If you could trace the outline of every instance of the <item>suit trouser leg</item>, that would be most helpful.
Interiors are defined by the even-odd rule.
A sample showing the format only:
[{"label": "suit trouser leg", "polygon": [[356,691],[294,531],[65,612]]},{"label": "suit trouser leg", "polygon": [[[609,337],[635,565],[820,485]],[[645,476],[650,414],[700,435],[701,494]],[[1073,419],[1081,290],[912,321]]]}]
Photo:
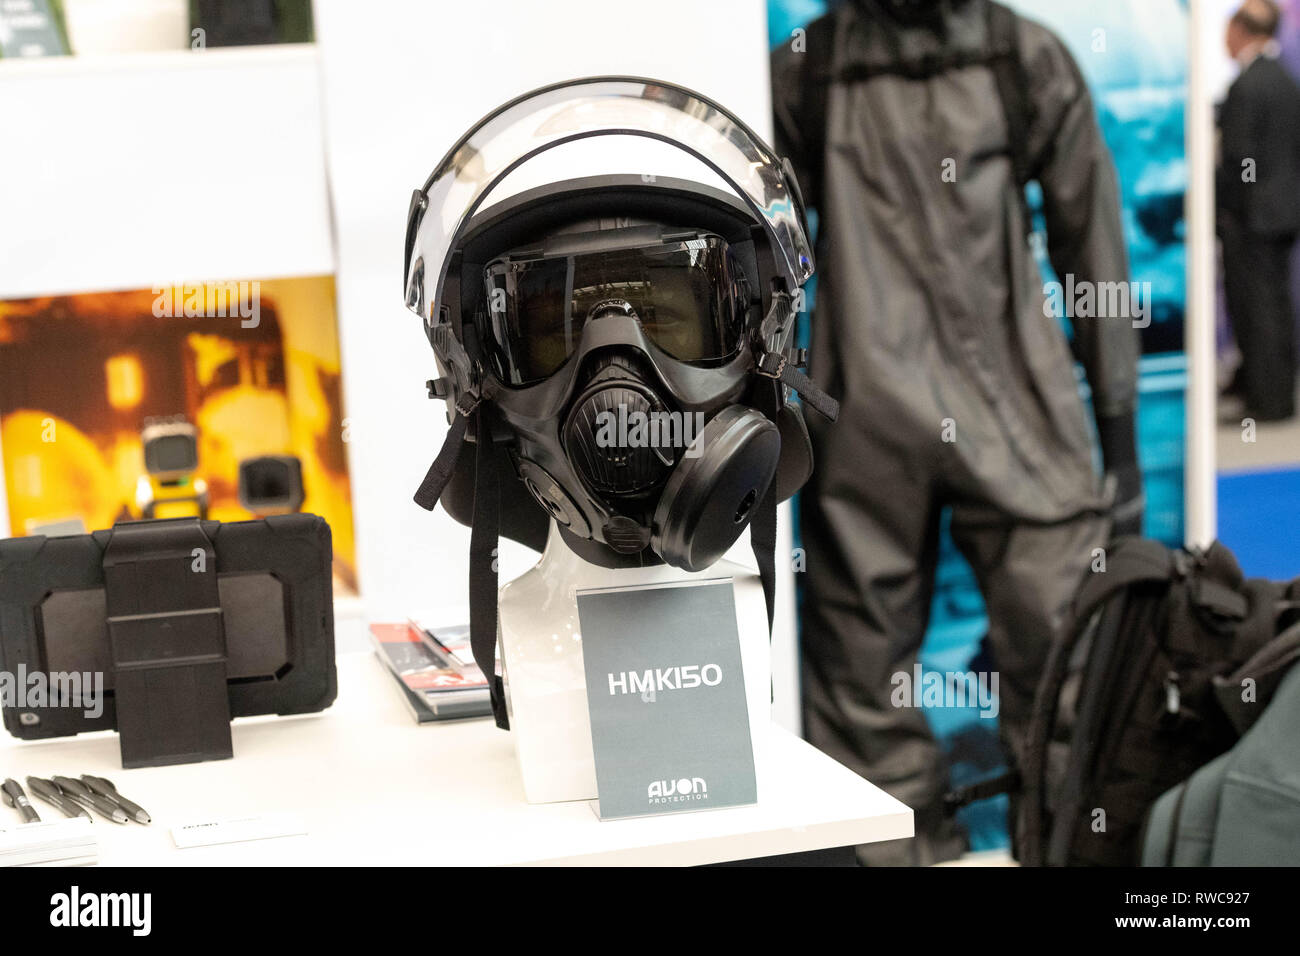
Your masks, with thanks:
[{"label": "suit trouser leg", "polygon": [[1234,379],[1239,384],[1244,398],[1246,388],[1248,356],[1253,354],[1250,291],[1247,275],[1250,269],[1249,252],[1245,245],[1242,230],[1226,219],[1222,225],[1222,253],[1224,296],[1229,322],[1241,361]]},{"label": "suit trouser leg", "polygon": [[1260,303],[1256,363],[1260,370],[1255,392],[1247,391],[1248,404],[1260,413],[1273,418],[1288,418],[1295,412],[1296,364],[1295,318],[1290,287],[1290,258],[1293,240],[1267,237],[1257,240],[1258,258],[1261,267],[1252,274]]},{"label": "suit trouser leg", "polygon": [[[858,859],[870,865],[926,864],[959,856],[966,846],[964,836],[942,812],[942,797],[947,788],[947,765],[921,708],[894,706],[892,676],[901,672],[911,677],[928,621],[937,551],[938,511],[915,476],[902,474],[902,465],[885,455],[877,459],[881,474],[851,474],[851,467],[872,460],[865,451],[848,462],[831,455],[820,459],[829,473],[816,480],[822,489],[830,482],[838,489],[830,495],[812,488],[802,496],[802,531],[807,563],[802,628],[804,732],[809,742],[907,804],[914,812],[916,839],[860,846]],[[837,469],[849,469],[839,483],[835,481]]]},{"label": "suit trouser leg", "polygon": [[1034,698],[1052,644],[1066,622],[1070,603],[1098,550],[1107,543],[1111,521],[1105,514],[1085,513],[1067,521],[1048,525],[998,522],[996,513],[956,508],[952,523],[953,539],[972,566],[985,599],[989,620],[989,640],[998,675],[999,734],[1010,759],[1020,764]]},{"label": "suit trouser leg", "polygon": [[1294,413],[1296,374],[1295,316],[1290,296],[1290,255],[1292,240],[1255,235],[1233,224],[1225,230],[1223,241],[1225,296],[1235,337],[1242,356],[1241,378],[1248,411],[1271,418],[1285,418]]}]

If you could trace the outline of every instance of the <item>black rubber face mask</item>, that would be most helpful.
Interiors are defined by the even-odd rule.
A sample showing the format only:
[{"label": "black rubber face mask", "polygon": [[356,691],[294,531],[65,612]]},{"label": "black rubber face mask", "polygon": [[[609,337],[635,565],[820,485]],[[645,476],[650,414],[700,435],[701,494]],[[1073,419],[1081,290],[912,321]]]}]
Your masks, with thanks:
[{"label": "black rubber face mask", "polygon": [[[621,555],[637,555],[649,548],[666,563],[694,572],[712,566],[739,537],[774,478],[782,449],[776,425],[758,409],[735,403],[746,377],[738,364],[758,302],[742,265],[721,236],[688,232],[646,243],[644,228],[585,235],[583,253],[541,254],[527,250],[497,257],[484,270],[484,306],[475,320],[505,390],[497,398],[504,418],[519,438],[511,456],[524,485],[573,542],[591,539]],[[684,395],[673,384],[702,369],[716,369],[718,387],[712,396]]]}]

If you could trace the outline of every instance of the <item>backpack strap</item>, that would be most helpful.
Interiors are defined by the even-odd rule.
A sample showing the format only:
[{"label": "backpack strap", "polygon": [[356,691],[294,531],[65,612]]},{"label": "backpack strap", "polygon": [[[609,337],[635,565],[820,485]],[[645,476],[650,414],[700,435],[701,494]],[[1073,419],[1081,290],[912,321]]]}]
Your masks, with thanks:
[{"label": "backpack strap", "polygon": [[988,799],[1005,793],[1009,794],[1019,791],[1022,785],[1019,772],[1013,768],[1008,768],[990,777],[979,780],[973,783],[957,787],[945,794],[943,798],[943,808],[946,816],[953,816],[961,809],[972,803]]},{"label": "backpack strap", "polygon": [[988,53],[971,55],[955,52],[947,56],[931,57],[915,63],[902,62],[870,67],[858,65],[837,76],[834,64],[837,58],[835,47],[836,16],[833,11],[808,23],[805,38],[808,51],[814,51],[803,68],[800,104],[804,128],[813,132],[802,143],[807,175],[816,178],[803,189],[813,207],[820,206],[825,163],[829,89],[833,82],[863,81],[886,74],[921,79],[950,70],[985,64],[993,71],[999,99],[1008,129],[1008,151],[1024,214],[1023,219],[1027,233],[1032,224],[1024,188],[1038,172],[1027,146],[1034,115],[1029,79],[1021,54],[1017,14],[1003,4],[989,0],[985,3]]},{"label": "backpack strap", "polygon": [[1085,625],[1095,610],[1115,594],[1141,583],[1168,583],[1180,573],[1175,552],[1159,542],[1142,538],[1128,537],[1116,539],[1106,550],[1105,571],[1087,572],[1075,597],[1071,613],[1074,629],[1078,630]]},{"label": "backpack strap", "polygon": [[1167,635],[1167,648],[1196,656],[1205,653],[1205,640],[1224,641],[1222,655],[1238,662],[1249,658],[1271,641],[1280,631],[1279,623],[1284,607],[1284,590],[1281,585],[1262,579],[1246,580],[1235,557],[1221,542],[1215,541],[1206,549],[1176,554],[1179,569],[1186,583],[1186,599],[1171,606]]},{"label": "backpack strap", "polygon": [[1034,115],[1029,93],[1029,80],[1020,51],[1017,15],[1003,4],[990,0],[986,4],[987,28],[992,57],[990,62],[1008,129],[1009,151],[1015,180],[1022,189],[1037,173],[1028,150],[1029,133]]},{"label": "backpack strap", "polygon": [[1175,865],[1178,842],[1177,838],[1181,827],[1183,811],[1191,779],[1184,781],[1177,786],[1177,794],[1170,815],[1164,859],[1164,866],[1171,867]]},{"label": "backpack strap", "polygon": [[[1079,679],[1079,691],[1069,735],[1069,746],[1043,862],[1050,866],[1064,866],[1072,862],[1072,853],[1082,812],[1097,795],[1093,780],[1106,777],[1122,735],[1120,731],[1145,685],[1144,678],[1156,649],[1156,635],[1164,610],[1164,598],[1169,589],[1138,584],[1134,590],[1104,605],[1089,626],[1090,637],[1087,660]],[[1126,797],[1106,802],[1112,824],[1140,818],[1140,808]]]},{"label": "backpack strap", "polygon": [[[1238,734],[1244,735],[1268,706],[1282,680],[1292,667],[1300,664],[1300,621],[1284,630],[1232,673],[1225,676],[1215,675],[1212,679],[1214,693],[1220,707],[1228,717]],[[1254,682],[1254,698],[1249,701],[1243,700],[1243,688],[1247,679]]]},{"label": "backpack strap", "polygon": [[[1173,552],[1157,542],[1139,538],[1120,538],[1108,549],[1106,571],[1087,572],[1075,598],[1070,620],[1053,644],[1034,701],[1020,770],[1024,789],[1024,824],[1019,836],[1020,861],[1027,866],[1044,865],[1047,853],[1044,837],[1044,822],[1046,818],[1046,781],[1047,753],[1055,726],[1059,696],[1068,676],[1071,657],[1080,640],[1100,625],[1095,613],[1111,598],[1138,584],[1169,584],[1176,574]],[[1118,620],[1109,623],[1110,628],[1118,625]]]},{"label": "backpack strap", "polygon": [[804,173],[814,181],[802,184],[801,191],[813,208],[820,208],[822,201],[822,185],[825,161],[829,88],[833,79],[830,67],[835,58],[835,15],[833,11],[814,19],[805,28],[805,42],[809,55],[805,56],[802,71],[800,93],[800,106],[803,128],[809,132],[803,138],[802,146]]}]

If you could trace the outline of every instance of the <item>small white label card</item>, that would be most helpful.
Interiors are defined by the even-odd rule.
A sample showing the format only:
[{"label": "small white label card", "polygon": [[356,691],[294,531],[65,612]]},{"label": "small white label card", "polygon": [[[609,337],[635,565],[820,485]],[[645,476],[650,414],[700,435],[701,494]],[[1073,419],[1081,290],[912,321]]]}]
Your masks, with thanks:
[{"label": "small white label card", "polygon": [[299,814],[287,812],[276,812],[213,820],[200,820],[173,826],[171,832],[173,841],[178,848],[189,848],[219,844],[252,841],[279,837],[303,835],[308,832],[305,820]]}]

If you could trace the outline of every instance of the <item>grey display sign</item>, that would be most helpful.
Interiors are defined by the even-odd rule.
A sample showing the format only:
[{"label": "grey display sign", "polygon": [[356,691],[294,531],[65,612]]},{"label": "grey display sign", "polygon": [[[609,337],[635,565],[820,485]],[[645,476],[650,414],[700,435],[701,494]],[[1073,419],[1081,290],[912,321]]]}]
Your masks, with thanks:
[{"label": "grey display sign", "polygon": [[601,819],[728,807],[756,803],[756,780],[732,580],[724,579],[681,585],[580,591],[577,596]]}]

